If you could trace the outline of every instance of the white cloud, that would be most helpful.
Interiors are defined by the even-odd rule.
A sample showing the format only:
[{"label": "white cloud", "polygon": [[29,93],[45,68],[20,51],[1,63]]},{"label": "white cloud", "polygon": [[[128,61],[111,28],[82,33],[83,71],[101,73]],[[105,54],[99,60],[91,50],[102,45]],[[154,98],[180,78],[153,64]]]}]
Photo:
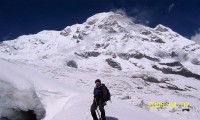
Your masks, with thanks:
[{"label": "white cloud", "polygon": [[168,10],[170,13],[173,8],[174,8],[175,4],[173,3],[169,5]]},{"label": "white cloud", "polygon": [[147,25],[150,23],[151,14],[151,10],[141,9],[135,7],[126,12],[125,10],[125,14],[128,15],[126,14],[128,11],[129,15],[128,17],[132,19],[133,22],[142,24]]},{"label": "white cloud", "polygon": [[120,14],[127,17],[130,21],[134,22],[135,20],[135,18],[127,15],[127,12],[123,9],[115,9],[117,10],[113,10],[113,12]]},{"label": "white cloud", "polygon": [[[113,12],[121,14],[129,17],[133,22],[146,25],[150,24],[152,17],[153,11],[150,9],[145,8],[145,5],[143,6],[134,7],[130,8],[127,12],[126,9],[116,9],[114,8],[110,11],[114,11]],[[126,4],[125,2],[124,4]]]},{"label": "white cloud", "polygon": [[113,12],[123,15],[127,16],[127,14],[125,10],[121,9],[117,9],[113,11]]},{"label": "white cloud", "polygon": [[191,36],[191,40],[195,41],[196,43],[200,44],[200,28],[197,33],[195,35]]}]

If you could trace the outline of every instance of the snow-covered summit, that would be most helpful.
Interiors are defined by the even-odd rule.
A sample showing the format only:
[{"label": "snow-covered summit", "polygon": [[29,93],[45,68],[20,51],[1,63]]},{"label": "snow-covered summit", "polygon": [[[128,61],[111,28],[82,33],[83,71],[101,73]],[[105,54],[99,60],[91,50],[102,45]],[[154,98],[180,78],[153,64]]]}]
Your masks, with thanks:
[{"label": "snow-covered summit", "polygon": [[[159,25],[154,28],[150,28],[142,25],[133,23],[130,18],[124,15],[119,14],[112,12],[106,13],[100,13],[93,16],[89,18],[82,24],[77,24],[67,27],[61,31],[43,31],[38,33],[34,35],[29,35],[18,37],[17,39],[10,41],[5,41],[0,44],[1,51],[0,52],[2,58],[9,59],[28,61],[28,62],[33,61],[45,64],[63,65],[70,64],[71,60],[79,68],[90,68],[100,70],[102,69],[98,67],[91,67],[98,63],[97,61],[101,61],[101,66],[103,65],[106,69],[109,65],[108,60],[119,62],[126,61],[121,63],[122,70],[131,69],[136,69],[133,61],[140,60],[147,60],[147,65],[145,66],[149,66],[148,63],[165,62],[166,59],[170,59],[172,61],[186,61],[195,66],[200,64],[199,59],[200,45],[194,42],[183,37],[169,28],[162,25]],[[91,64],[86,65],[84,61]],[[128,65],[122,67],[125,63]]]}]

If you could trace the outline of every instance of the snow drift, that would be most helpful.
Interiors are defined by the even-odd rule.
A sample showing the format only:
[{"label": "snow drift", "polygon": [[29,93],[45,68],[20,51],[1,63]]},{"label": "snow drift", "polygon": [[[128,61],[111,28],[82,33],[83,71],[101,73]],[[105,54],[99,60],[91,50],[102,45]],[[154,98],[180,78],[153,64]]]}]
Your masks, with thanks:
[{"label": "snow drift", "polygon": [[[44,118],[45,116],[45,110],[38,97],[35,91],[33,84],[31,84],[27,79],[29,78],[25,78],[23,74],[20,74],[21,71],[13,65],[10,64],[10,63],[0,59],[0,107],[0,118],[2,117],[6,118],[10,120],[20,120],[24,119],[26,120],[30,119],[30,117],[34,120],[34,113],[35,115],[35,119],[37,118],[38,120]],[[28,112],[32,111],[31,110],[33,111],[32,116],[30,116],[29,117]]]}]

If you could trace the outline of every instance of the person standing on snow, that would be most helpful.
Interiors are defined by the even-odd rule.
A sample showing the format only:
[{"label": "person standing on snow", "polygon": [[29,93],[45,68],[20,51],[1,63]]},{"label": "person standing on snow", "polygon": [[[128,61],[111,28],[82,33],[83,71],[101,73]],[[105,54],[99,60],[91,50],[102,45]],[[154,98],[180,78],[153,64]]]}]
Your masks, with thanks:
[{"label": "person standing on snow", "polygon": [[101,84],[101,82],[98,78],[95,82],[96,86],[95,86],[93,94],[94,94],[94,98],[93,102],[91,106],[91,114],[94,120],[98,120],[95,110],[97,110],[97,108],[98,106],[101,113],[101,120],[106,120],[105,115],[104,105],[105,105],[108,100],[110,100],[110,93],[106,86],[103,84]]}]

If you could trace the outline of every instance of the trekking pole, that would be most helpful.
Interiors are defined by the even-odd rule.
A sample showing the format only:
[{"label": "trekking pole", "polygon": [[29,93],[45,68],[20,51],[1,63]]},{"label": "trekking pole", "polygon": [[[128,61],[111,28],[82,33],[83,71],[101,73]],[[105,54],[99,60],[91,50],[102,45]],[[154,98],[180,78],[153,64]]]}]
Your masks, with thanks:
[{"label": "trekking pole", "polygon": [[[101,118],[100,114],[97,108],[96,110],[98,114],[98,117]],[[95,97],[96,108],[97,106],[98,108],[97,102]]]}]

